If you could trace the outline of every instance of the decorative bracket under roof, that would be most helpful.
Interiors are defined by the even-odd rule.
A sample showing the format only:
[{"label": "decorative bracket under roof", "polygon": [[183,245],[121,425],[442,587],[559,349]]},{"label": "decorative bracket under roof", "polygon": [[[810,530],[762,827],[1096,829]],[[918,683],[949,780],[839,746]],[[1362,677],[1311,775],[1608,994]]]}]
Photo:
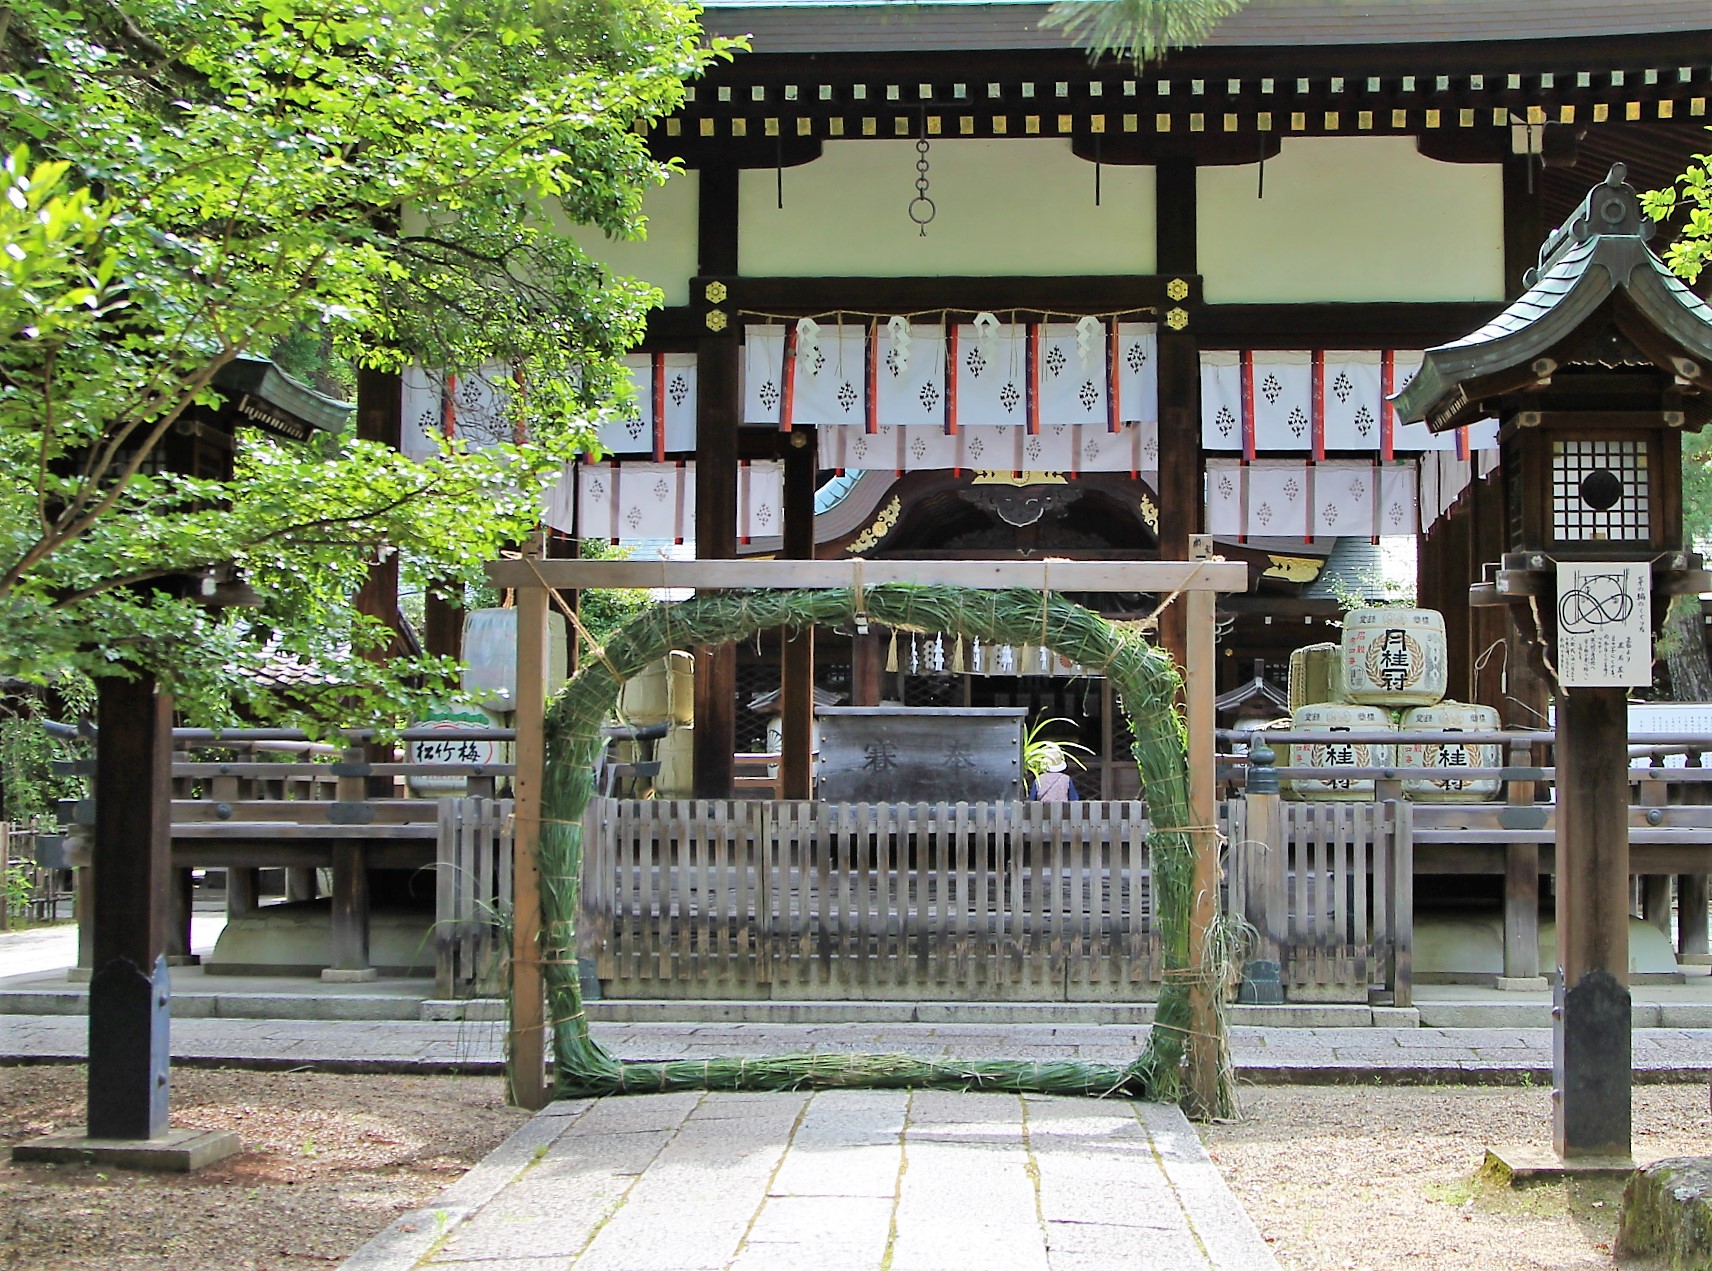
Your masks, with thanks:
[{"label": "decorative bracket under roof", "polygon": [[[1622,164],[1616,164],[1604,182],[1594,187],[1572,218],[1550,236],[1542,249],[1540,267],[1528,274],[1528,290],[1492,321],[1463,338],[1426,351],[1420,373],[1391,400],[1403,422],[1425,421],[1433,432],[1446,432],[1492,414],[1490,400],[1550,383],[1554,373],[1576,367],[1653,365],[1689,392],[1712,393],[1712,307],[1693,293],[1647,246],[1654,226],[1645,217]],[[1695,428],[1708,421],[1703,408],[1682,421]]]}]

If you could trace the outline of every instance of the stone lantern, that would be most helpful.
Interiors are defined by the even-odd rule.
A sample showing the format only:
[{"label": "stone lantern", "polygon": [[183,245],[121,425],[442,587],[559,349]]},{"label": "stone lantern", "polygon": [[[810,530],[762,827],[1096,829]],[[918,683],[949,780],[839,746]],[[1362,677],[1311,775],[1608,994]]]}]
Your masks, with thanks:
[{"label": "stone lantern", "polygon": [[1523,295],[1492,321],[1464,338],[1428,351],[1419,375],[1394,399],[1400,418],[1444,432],[1489,416],[1498,418],[1508,548],[1490,580],[1473,586],[1471,603],[1509,604],[1555,694],[1557,787],[1554,1149],[1565,1165],[1630,1157],[1631,1003],[1628,985],[1629,864],[1627,690],[1652,682],[1652,638],[1669,594],[1701,591],[1707,578],[1682,542],[1681,433],[1702,428],[1712,414],[1712,312],[1646,246],[1653,230],[1619,164],[1545,244]]}]

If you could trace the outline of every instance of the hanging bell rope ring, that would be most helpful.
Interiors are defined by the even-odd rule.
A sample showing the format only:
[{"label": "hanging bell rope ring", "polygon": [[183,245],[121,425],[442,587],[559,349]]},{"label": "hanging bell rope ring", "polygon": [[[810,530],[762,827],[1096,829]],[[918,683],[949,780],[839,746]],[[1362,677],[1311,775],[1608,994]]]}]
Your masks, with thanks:
[{"label": "hanging bell rope ring", "polygon": [[923,137],[916,141],[918,156],[916,167],[918,174],[915,183],[917,193],[908,206],[908,215],[919,226],[919,236],[926,237],[926,226],[935,218],[936,205],[928,195],[929,185],[928,173],[929,169],[929,142]]}]

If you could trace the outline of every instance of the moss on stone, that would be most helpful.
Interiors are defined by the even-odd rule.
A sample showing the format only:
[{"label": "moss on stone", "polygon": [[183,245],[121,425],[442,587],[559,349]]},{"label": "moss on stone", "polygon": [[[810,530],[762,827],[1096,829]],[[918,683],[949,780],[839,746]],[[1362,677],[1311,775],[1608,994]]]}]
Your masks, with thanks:
[{"label": "moss on stone", "polygon": [[1712,1158],[1682,1157],[1662,1160],[1636,1171],[1625,1188],[1616,1250],[1619,1255],[1640,1255],[1664,1259],[1673,1271],[1712,1271]]}]

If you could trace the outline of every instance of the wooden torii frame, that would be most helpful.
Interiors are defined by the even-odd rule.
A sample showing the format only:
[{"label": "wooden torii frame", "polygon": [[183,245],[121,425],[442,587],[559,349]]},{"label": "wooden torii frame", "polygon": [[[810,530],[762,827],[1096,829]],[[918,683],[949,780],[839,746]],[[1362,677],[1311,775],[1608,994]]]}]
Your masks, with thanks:
[{"label": "wooden torii frame", "polygon": [[[1199,965],[1217,904],[1218,854],[1215,838],[1214,639],[1216,594],[1247,591],[1247,565],[1212,558],[1209,536],[1193,536],[1189,561],[1131,562],[1051,560],[962,561],[912,560],[709,560],[652,562],[561,560],[532,556],[489,563],[486,570],[495,586],[516,590],[518,613],[512,1003],[509,1044],[513,1097],[525,1108],[545,1105],[545,1002],[539,950],[540,906],[539,850],[544,766],[548,592],[606,588],[661,588],[769,590],[868,588],[888,584],[947,586],[983,590],[1022,589],[1076,593],[1147,592],[1185,601],[1187,633],[1184,673],[1189,745],[1189,769],[1195,862],[1190,961]],[[1218,1057],[1211,1047],[1193,1046],[1189,1081],[1196,1092],[1216,1090]],[[1203,985],[1193,989],[1193,1033],[1214,1037],[1213,1000]]]}]

